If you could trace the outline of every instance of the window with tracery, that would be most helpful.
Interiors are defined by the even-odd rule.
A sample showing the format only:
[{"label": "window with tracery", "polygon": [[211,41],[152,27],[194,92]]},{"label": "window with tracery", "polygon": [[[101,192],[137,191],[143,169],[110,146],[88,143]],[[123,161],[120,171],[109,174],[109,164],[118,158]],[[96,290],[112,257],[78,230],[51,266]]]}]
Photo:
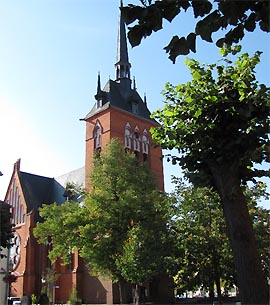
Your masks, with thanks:
[{"label": "window with tracery", "polygon": [[146,161],[147,161],[149,152],[149,141],[148,134],[146,129],[145,128],[142,136],[142,146],[143,160]]},{"label": "window with tracery", "polygon": [[142,140],[142,152],[146,154],[149,154],[149,142],[148,135],[146,129],[145,129],[143,133]]},{"label": "window with tracery", "polygon": [[99,150],[101,149],[101,140],[102,130],[99,122],[97,120],[96,125],[94,129],[94,135],[93,133],[94,139],[94,149],[98,151]]},{"label": "window with tracery", "polygon": [[15,180],[14,178],[12,187],[13,186],[10,190],[8,204],[10,204],[12,207],[12,223],[16,225],[21,223],[25,222],[26,218],[26,216],[24,213],[24,208],[22,204],[16,179]]},{"label": "window with tracery", "polygon": [[139,129],[136,125],[134,132],[133,139],[133,145],[134,151],[138,151],[139,153],[140,149],[140,138],[139,133]]}]

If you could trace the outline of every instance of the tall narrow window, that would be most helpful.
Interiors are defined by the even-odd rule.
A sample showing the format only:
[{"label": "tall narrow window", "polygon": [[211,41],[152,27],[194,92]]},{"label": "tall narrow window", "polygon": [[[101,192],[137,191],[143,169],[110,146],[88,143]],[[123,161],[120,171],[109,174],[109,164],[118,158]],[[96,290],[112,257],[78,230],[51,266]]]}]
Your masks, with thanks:
[{"label": "tall narrow window", "polygon": [[149,143],[148,134],[146,129],[144,129],[142,137],[142,146],[143,160],[146,161],[147,161],[149,152]]},{"label": "tall narrow window", "polygon": [[132,137],[130,124],[128,122],[125,127],[125,138],[124,140],[125,144],[125,148],[129,150],[131,149]]},{"label": "tall narrow window", "polygon": [[138,151],[139,153],[140,149],[140,141],[139,130],[138,126],[136,126],[134,132],[133,141],[133,145],[134,151]]},{"label": "tall narrow window", "polygon": [[100,121],[97,121],[94,129],[94,135],[93,133],[94,139],[94,149],[96,150],[100,150],[101,148],[101,137],[102,131],[101,126],[99,122]]}]

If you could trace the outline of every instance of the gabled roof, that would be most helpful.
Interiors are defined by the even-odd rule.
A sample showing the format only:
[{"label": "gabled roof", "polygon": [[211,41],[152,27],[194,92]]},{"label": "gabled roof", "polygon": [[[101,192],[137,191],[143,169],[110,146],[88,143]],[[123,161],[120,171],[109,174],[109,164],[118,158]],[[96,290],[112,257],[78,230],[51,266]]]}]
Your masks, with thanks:
[{"label": "gabled roof", "polygon": [[[53,178],[44,177],[24,172],[19,171],[18,174],[23,193],[27,207],[27,214],[32,210],[37,211],[39,207],[41,207],[43,203],[49,204],[53,202],[52,191],[54,180]],[[38,214],[39,213],[35,213],[35,221],[39,220]]]},{"label": "gabled roof", "polygon": [[68,182],[73,183],[84,186],[84,172],[85,174],[84,167],[77,170],[75,170],[57,178],[51,178],[28,173],[19,171],[18,174],[24,197],[27,207],[27,213],[33,210],[35,211],[35,217],[34,215],[35,222],[40,221],[39,213],[37,213],[38,209],[44,204],[50,204],[54,202],[61,204],[66,201],[64,194],[66,185]]}]

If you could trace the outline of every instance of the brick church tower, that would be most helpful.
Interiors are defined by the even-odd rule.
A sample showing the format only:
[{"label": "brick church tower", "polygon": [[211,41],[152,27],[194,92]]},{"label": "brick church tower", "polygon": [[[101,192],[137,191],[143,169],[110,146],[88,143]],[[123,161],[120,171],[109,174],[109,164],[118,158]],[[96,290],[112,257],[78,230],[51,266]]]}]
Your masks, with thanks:
[{"label": "brick church tower", "polygon": [[101,86],[100,75],[98,75],[96,99],[94,106],[84,119],[86,123],[86,156],[85,160],[86,178],[86,188],[87,186],[87,179],[95,152],[102,149],[113,138],[119,138],[125,147],[127,149],[134,152],[140,161],[147,161],[158,182],[158,188],[163,191],[164,189],[163,165],[161,159],[162,155],[162,151],[160,147],[153,147],[151,139],[150,128],[158,125],[156,121],[150,118],[150,112],[147,106],[146,97],[141,98],[136,89],[135,79],[131,82],[130,73],[131,65],[129,61],[125,25],[120,12],[117,47],[117,60],[115,64],[115,80],[108,80],[102,91]]}]

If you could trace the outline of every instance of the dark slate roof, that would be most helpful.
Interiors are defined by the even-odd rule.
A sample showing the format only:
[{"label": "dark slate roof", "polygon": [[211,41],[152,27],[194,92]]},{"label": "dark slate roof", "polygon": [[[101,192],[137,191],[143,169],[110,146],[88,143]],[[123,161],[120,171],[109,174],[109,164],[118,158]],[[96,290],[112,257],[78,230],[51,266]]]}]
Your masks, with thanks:
[{"label": "dark slate roof", "polygon": [[[136,90],[135,81],[134,79],[133,89],[131,87],[130,70],[131,65],[129,62],[127,40],[125,26],[121,10],[122,4],[121,2],[120,12],[120,16],[118,29],[117,50],[117,61],[115,65],[116,79],[115,81],[109,80],[106,84],[103,90],[101,90],[100,79],[100,75],[98,75],[98,82],[97,91],[95,98],[97,101],[91,110],[86,116],[83,120],[86,120],[96,114],[110,107],[119,109],[126,111],[139,118],[142,118],[150,121],[156,124],[158,124],[155,120],[150,117],[150,113],[145,100],[144,102]],[[133,102],[137,104],[137,113],[133,112],[132,106]]]},{"label": "dark slate roof", "polygon": [[24,196],[27,206],[27,213],[34,209],[35,215],[35,221],[38,221],[39,219],[38,213],[36,212],[44,203],[48,204],[52,203],[52,188],[55,179],[36,175],[20,171],[19,174],[20,181]]},{"label": "dark slate roof", "polygon": [[[154,119],[150,118],[151,113],[148,108],[146,104],[135,89],[131,89],[130,80],[126,79],[127,80],[121,80],[121,82],[110,80],[107,82],[104,88],[100,93],[101,101],[102,101],[102,105],[99,109],[96,102],[91,111],[86,115],[85,120],[97,113],[109,107],[113,107],[121,109],[139,117],[156,122]],[[132,103],[138,103],[138,114],[134,114],[132,111]]]},{"label": "dark slate roof", "polygon": [[27,207],[27,213],[33,210],[35,214],[34,218],[35,222],[42,221],[37,210],[44,204],[50,204],[54,202],[61,204],[67,200],[64,196],[66,184],[69,182],[80,186],[84,187],[85,172],[85,168],[83,167],[76,170],[72,171],[57,178],[51,178],[28,173],[20,171],[18,172],[20,181]]}]

